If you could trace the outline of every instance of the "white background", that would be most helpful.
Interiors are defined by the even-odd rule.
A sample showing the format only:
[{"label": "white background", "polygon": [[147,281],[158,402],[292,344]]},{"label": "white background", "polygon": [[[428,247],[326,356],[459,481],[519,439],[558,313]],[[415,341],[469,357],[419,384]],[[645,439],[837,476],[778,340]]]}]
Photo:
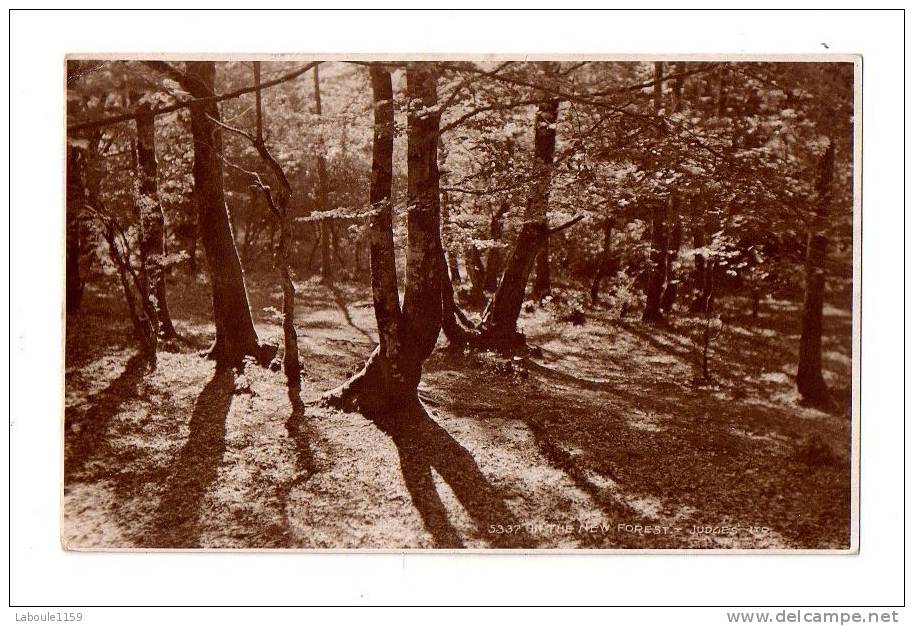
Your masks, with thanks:
[{"label": "white background", "polygon": [[[903,194],[903,13],[896,12],[444,12],[156,13],[46,13],[17,11],[10,16],[10,222],[0,221],[3,243],[9,241],[10,321],[10,488],[11,560],[10,603],[17,606],[296,604],[533,604],[841,606],[903,604],[903,341]],[[60,438],[62,366],[64,147],[64,54],[76,52],[178,52],[712,53],[862,53],[864,57],[863,350],[862,373],[862,532],[860,556],[580,555],[561,556],[320,554],[86,554],[62,552],[59,544]],[[83,609],[89,623],[158,623],[165,619],[246,622],[257,617],[251,609],[214,612],[188,608],[173,616],[161,611]],[[727,623],[724,610],[670,610],[609,615],[628,623]],[[410,618],[465,621],[477,618],[462,611],[447,617],[414,611]],[[566,619],[551,611],[535,610],[522,620]]]}]

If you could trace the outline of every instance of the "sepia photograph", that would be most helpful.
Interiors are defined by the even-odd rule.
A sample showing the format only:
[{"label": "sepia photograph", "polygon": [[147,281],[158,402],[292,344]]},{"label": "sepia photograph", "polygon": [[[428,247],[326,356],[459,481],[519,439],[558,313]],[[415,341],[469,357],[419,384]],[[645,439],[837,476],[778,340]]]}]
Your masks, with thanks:
[{"label": "sepia photograph", "polygon": [[168,55],[74,54],[65,59],[65,235],[65,362],[63,398],[61,544],[67,550],[540,551],[857,552],[858,542],[860,58],[847,55],[739,56]]}]

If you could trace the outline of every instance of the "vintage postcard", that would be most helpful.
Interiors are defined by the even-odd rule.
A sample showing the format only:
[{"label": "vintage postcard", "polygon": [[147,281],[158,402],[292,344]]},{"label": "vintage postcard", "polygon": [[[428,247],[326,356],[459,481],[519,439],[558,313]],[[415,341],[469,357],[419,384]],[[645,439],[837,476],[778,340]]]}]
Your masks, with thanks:
[{"label": "vintage postcard", "polygon": [[62,542],[65,549],[409,550],[857,552],[858,542],[859,413],[860,58],[848,56],[203,56],[135,55],[68,56],[66,65],[66,330]]}]

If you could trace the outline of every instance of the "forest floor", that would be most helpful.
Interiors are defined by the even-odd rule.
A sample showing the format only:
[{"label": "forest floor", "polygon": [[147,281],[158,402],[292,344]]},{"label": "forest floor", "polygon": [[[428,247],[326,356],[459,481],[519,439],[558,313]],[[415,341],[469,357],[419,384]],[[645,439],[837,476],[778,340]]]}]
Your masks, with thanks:
[{"label": "forest floor", "polygon": [[[341,413],[309,403],[356,371],[375,345],[377,332],[366,285],[321,286],[311,280],[298,284],[297,325],[303,366],[302,404],[288,394],[283,374],[250,364],[241,372],[220,372],[198,354],[212,337],[208,285],[180,278],[169,287],[170,307],[178,331],[186,340],[178,351],[162,352],[153,371],[136,355],[125,310],[115,288],[87,287],[82,310],[67,319],[64,520],[62,540],[68,548],[431,548],[435,547],[618,548],[845,548],[849,547],[851,335],[851,308],[826,305],[823,353],[826,378],[840,406],[830,413],[799,405],[793,382],[799,334],[798,304],[779,300],[763,300],[758,319],[752,319],[742,298],[722,302],[727,322],[712,348],[713,384],[696,385],[690,336],[696,320],[679,315],[668,328],[654,328],[633,317],[614,320],[605,308],[588,308],[583,325],[560,322],[547,308],[526,307],[521,323],[537,356],[509,359],[492,354],[456,354],[440,345],[427,363],[419,393],[428,411],[404,427],[376,424],[360,414]],[[247,278],[252,308],[261,339],[280,343],[282,332],[269,307],[280,308],[280,291],[267,275]]]}]

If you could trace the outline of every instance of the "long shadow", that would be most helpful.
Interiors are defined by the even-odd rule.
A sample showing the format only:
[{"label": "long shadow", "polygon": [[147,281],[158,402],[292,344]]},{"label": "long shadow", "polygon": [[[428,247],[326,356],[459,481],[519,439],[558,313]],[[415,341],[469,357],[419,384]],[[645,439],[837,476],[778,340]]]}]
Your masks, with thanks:
[{"label": "long shadow", "polygon": [[349,312],[345,299],[344,299],[341,291],[335,286],[331,285],[329,288],[333,295],[333,300],[342,313],[348,325],[355,329],[364,336],[372,343],[376,343],[377,339],[370,334],[367,330],[355,324]]},{"label": "long shadow", "polygon": [[289,495],[293,489],[309,480],[316,470],[316,463],[311,443],[313,436],[309,430],[305,416],[305,404],[302,399],[300,387],[292,384],[288,389],[288,396],[291,407],[291,413],[285,424],[286,431],[295,448],[295,477],[289,482],[279,486],[278,491],[278,497],[284,522],[284,530],[287,545],[291,543],[292,536],[287,513]]},{"label": "long shadow", "polygon": [[225,422],[231,403],[234,386],[234,372],[230,369],[217,369],[213,377],[204,387],[197,399],[189,425],[190,433],[184,446],[175,460],[169,482],[147,536],[139,544],[150,547],[174,548],[199,547],[199,522],[202,502],[208,488],[214,479],[226,448],[225,439]]},{"label": "long shadow", "polygon": [[65,457],[64,470],[65,482],[75,479],[91,459],[97,455],[106,444],[104,437],[112,419],[119,411],[125,402],[137,396],[139,386],[150,363],[149,358],[140,352],[129,358],[122,373],[104,389],[93,395],[90,406],[83,414],[82,419],[76,419],[77,410],[67,410],[65,418]]},{"label": "long shadow", "polygon": [[690,362],[691,355],[688,349],[682,347],[676,343],[671,345],[659,340],[655,334],[668,335],[676,335],[689,339],[685,335],[679,334],[672,330],[670,325],[660,328],[653,328],[650,332],[647,328],[639,327],[637,322],[632,322],[621,320],[617,323],[623,329],[647,343],[659,351],[674,357],[681,359],[687,363]]},{"label": "long shadow", "polygon": [[517,526],[518,522],[497,491],[484,475],[472,455],[429,416],[424,406],[417,398],[384,415],[367,415],[383,432],[390,436],[397,448],[405,484],[426,528],[433,537],[436,546],[444,548],[461,548],[465,546],[458,530],[453,526],[435,485],[432,473],[433,468],[449,486],[471,517],[482,535],[489,537],[496,547],[517,548],[531,546],[530,536],[524,533],[497,534],[489,531],[492,525]]}]

